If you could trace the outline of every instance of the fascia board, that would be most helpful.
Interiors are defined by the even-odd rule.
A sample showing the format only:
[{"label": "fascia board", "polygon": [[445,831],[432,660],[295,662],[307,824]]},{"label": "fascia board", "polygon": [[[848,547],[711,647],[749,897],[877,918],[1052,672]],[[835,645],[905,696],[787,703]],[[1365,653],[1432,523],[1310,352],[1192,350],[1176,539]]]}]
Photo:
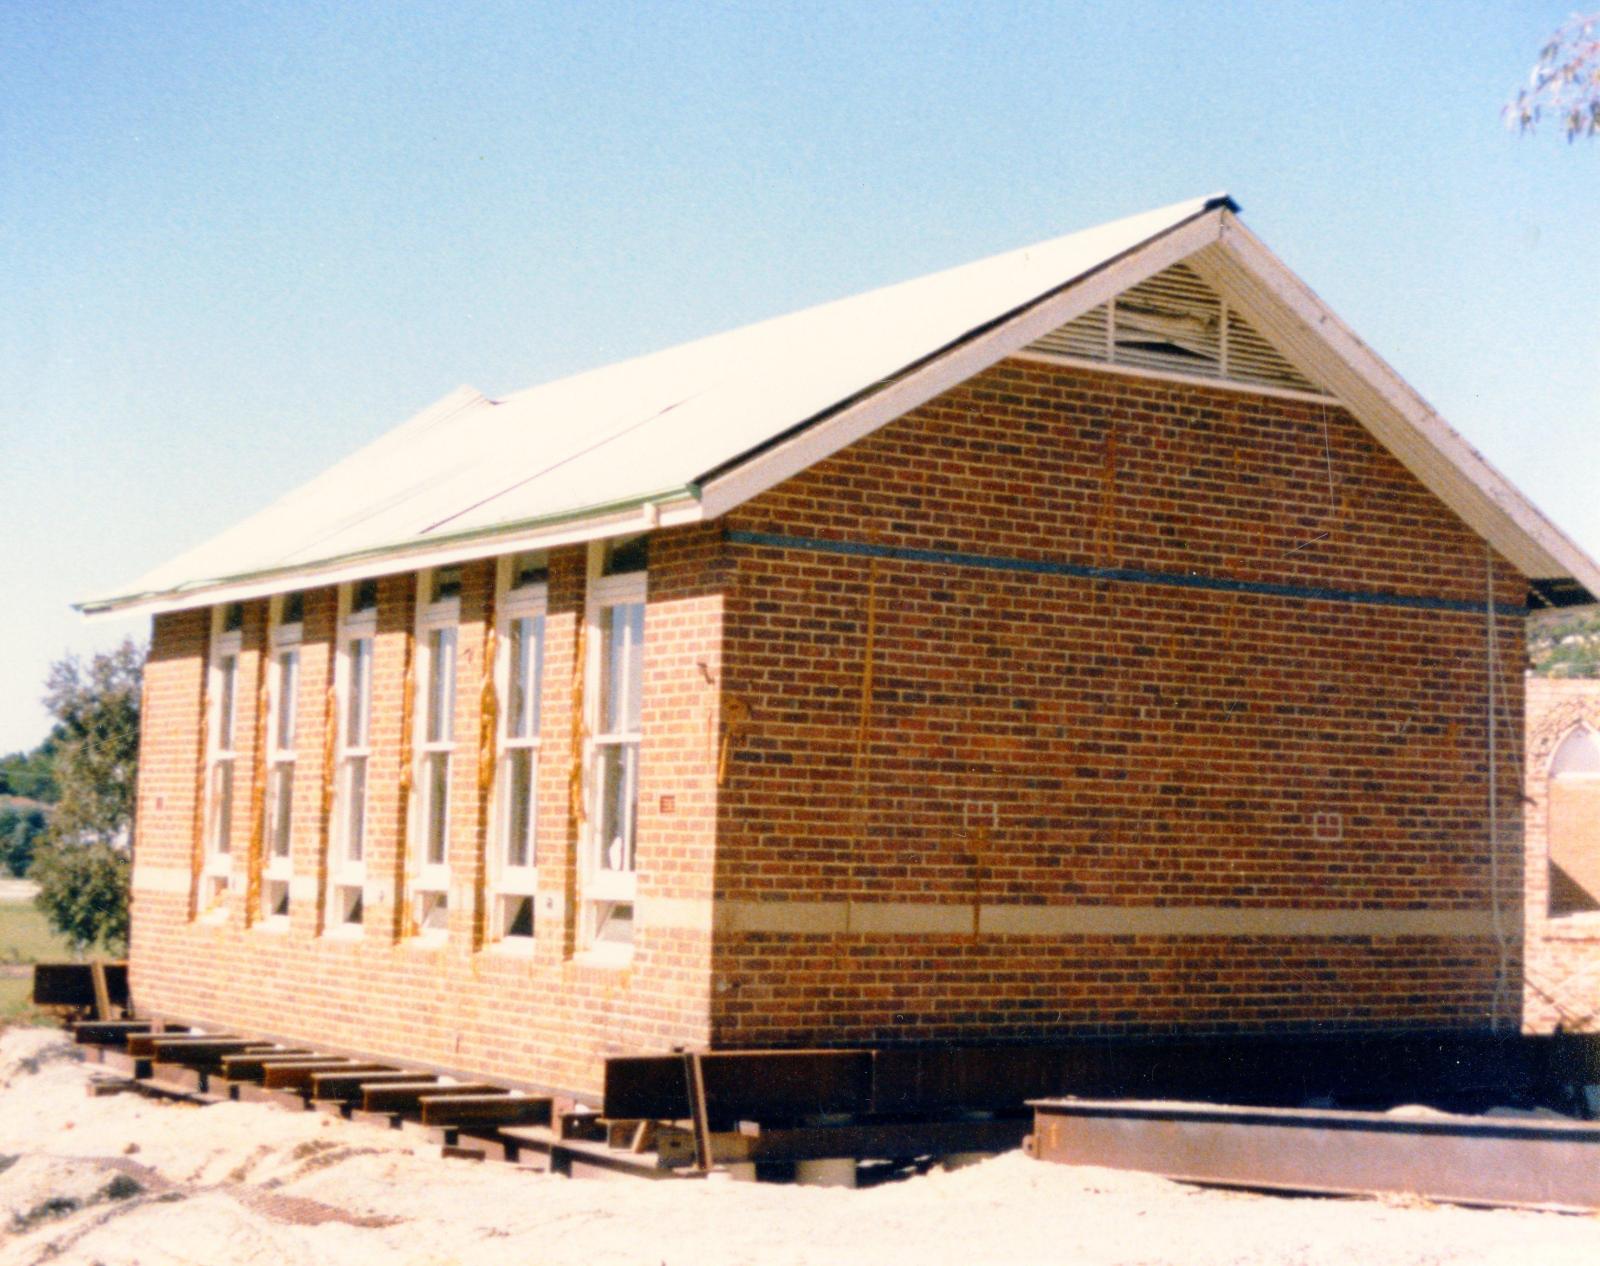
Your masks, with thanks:
[{"label": "fascia board", "polygon": [[423,543],[380,553],[325,561],[302,568],[278,569],[266,574],[223,579],[180,592],[130,595],[73,604],[89,620],[141,611],[155,615],[262,597],[295,589],[325,586],[476,560],[500,554],[583,543],[644,531],[696,523],[703,519],[699,502],[691,490],[637,502],[577,519],[566,516],[548,524],[516,525],[509,529],[445,542]]},{"label": "fascia board", "polygon": [[1219,242],[1190,263],[1212,284],[1223,290],[1303,367],[1323,382],[1424,485],[1530,578],[1571,577],[1595,595],[1600,593],[1600,568],[1436,412],[1418,393],[1322,302],[1318,296],[1232,215],[1223,211]]},{"label": "fascia board", "polygon": [[814,423],[701,483],[703,517],[713,520],[859,440],[987,368],[1054,329],[1218,240],[1225,206],[1204,213],[1165,232],[1091,272],[1056,289],[990,327],[967,337],[862,399]]}]

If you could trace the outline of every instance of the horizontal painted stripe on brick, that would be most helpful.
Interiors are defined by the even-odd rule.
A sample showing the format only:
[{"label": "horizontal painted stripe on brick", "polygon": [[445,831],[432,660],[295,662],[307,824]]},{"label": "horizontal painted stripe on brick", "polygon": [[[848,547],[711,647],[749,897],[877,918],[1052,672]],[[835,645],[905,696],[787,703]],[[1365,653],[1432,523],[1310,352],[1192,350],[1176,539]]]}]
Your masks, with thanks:
[{"label": "horizontal painted stripe on brick", "polygon": [[[1472,937],[1493,935],[1493,920],[1490,910],[1349,910],[1191,906],[1173,907],[986,904],[979,908],[978,932],[993,935],[1050,936],[1265,936],[1311,938],[1350,936]],[[969,904],[947,903],[813,901],[788,902],[724,901],[717,903],[716,922],[720,931],[804,934],[957,934],[973,932],[973,907]]]},{"label": "horizontal painted stripe on brick", "polygon": [[[1177,573],[945,551],[735,530],[727,531],[726,540],[736,544],[855,557],[878,558],[933,565],[1193,589],[1295,599],[1473,614],[1484,614],[1485,603],[1424,595],[1411,595],[1258,582],[1194,573]],[[1497,602],[1495,612],[1508,617],[1525,616],[1525,607]]]}]

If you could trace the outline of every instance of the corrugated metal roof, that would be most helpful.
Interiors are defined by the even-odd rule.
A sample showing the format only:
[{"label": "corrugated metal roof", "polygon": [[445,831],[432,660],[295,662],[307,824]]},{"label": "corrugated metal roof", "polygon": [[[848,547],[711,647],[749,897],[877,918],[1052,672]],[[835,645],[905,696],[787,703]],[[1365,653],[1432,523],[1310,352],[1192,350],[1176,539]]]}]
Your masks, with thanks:
[{"label": "corrugated metal roof", "polygon": [[[1220,195],[1170,206],[1026,248],[521,391],[496,402],[465,386],[254,516],[109,596],[78,604],[89,612],[141,606],[172,608],[417,565],[417,560],[484,555],[539,540],[577,540],[651,523],[683,522],[706,516],[699,486],[847,406],[880,385],[948,359],[960,348],[1043,305],[1069,319],[1106,297],[1093,296],[1073,310],[1078,283],[1203,219],[1213,241],[1232,202]],[[992,360],[1017,348],[990,337],[983,353]]]}]

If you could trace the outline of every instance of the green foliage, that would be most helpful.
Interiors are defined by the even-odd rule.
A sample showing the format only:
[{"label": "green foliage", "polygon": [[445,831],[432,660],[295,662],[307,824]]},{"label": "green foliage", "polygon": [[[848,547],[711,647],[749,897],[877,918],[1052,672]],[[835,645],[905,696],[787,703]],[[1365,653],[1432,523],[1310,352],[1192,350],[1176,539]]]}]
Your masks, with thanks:
[{"label": "green foliage", "polygon": [[45,807],[32,801],[0,797],[0,866],[13,876],[21,877],[27,874],[36,851],[48,827],[48,817]]},{"label": "green foliage", "polygon": [[121,953],[127,942],[130,859],[128,853],[107,843],[51,844],[40,850],[32,871],[40,889],[34,902],[52,924],[79,952],[98,946],[110,953]]},{"label": "green foliage", "polygon": [[51,814],[47,844],[37,850],[31,874],[41,887],[36,903],[56,929],[82,950],[98,945],[112,951],[126,943],[130,862],[127,846],[132,837],[138,757],[140,705],[144,650],[128,639],[113,651],[97,654],[87,663],[72,655],[51,666],[44,703],[56,718],[54,776],[61,795]]},{"label": "green foliage", "polygon": [[57,843],[111,842],[130,838],[134,814],[139,735],[140,695],[145,651],[129,639],[113,651],[95,654],[87,663],[71,655],[50,667],[44,704],[56,716],[54,774],[60,797],[51,816],[52,836]]},{"label": "green foliage", "polygon": [[1546,114],[1557,118],[1569,142],[1581,136],[1593,137],[1600,134],[1600,13],[1574,16],[1554,33],[1541,50],[1527,85],[1503,111],[1508,125],[1514,124],[1521,132],[1533,131]]},{"label": "green foliage", "polygon": [[1560,617],[1545,617],[1529,623],[1527,634],[1527,647],[1531,673],[1541,677],[1580,678],[1600,678],[1600,609],[1588,607]]},{"label": "green foliage", "polygon": [[53,734],[31,751],[14,753],[0,758],[0,795],[17,796],[52,804],[58,797],[58,790],[54,781],[53,772],[56,743]]}]

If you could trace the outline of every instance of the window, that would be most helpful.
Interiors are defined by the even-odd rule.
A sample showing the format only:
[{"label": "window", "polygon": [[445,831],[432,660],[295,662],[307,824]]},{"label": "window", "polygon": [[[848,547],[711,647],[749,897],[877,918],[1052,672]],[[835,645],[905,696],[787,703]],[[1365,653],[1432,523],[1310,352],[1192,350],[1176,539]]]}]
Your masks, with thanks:
[{"label": "window", "polygon": [[202,869],[199,892],[200,913],[220,911],[231,881],[231,844],[235,802],[236,742],[242,621],[242,604],[233,603],[213,608],[211,648],[207,682],[207,740],[205,782],[206,793]]},{"label": "window", "polygon": [[334,790],[330,821],[330,903],[327,923],[331,929],[358,929],[364,923],[366,823],[370,738],[373,658],[376,630],[376,584],[369,581],[346,587],[341,593],[341,615],[335,676],[336,700]]},{"label": "window", "polygon": [[460,569],[451,566],[422,573],[420,591],[428,600],[419,606],[416,631],[415,716],[415,754],[407,870],[409,926],[415,933],[442,938],[448,926],[450,784],[454,742],[457,628],[459,620]]},{"label": "window", "polygon": [[584,867],[585,939],[592,948],[630,947],[633,939],[639,755],[640,751],[647,552],[645,538],[591,546],[591,575],[587,614],[589,645],[588,677],[596,688],[588,692],[592,716],[586,778],[590,797]]},{"label": "window", "polygon": [[282,922],[288,920],[291,895],[294,783],[296,764],[297,718],[300,654],[303,626],[303,599],[300,593],[272,599],[268,701],[266,817],[260,915],[263,920]]},{"label": "window", "polygon": [[547,588],[544,554],[519,554],[502,561],[497,637],[499,662],[496,669],[500,692],[496,807],[489,865],[491,891],[490,936],[507,941],[530,940],[534,933],[537,847],[537,780],[540,740],[541,694]]},{"label": "window", "polygon": [[1548,913],[1552,918],[1600,911],[1600,737],[1582,725],[1570,732],[1552,755],[1548,784]]}]

